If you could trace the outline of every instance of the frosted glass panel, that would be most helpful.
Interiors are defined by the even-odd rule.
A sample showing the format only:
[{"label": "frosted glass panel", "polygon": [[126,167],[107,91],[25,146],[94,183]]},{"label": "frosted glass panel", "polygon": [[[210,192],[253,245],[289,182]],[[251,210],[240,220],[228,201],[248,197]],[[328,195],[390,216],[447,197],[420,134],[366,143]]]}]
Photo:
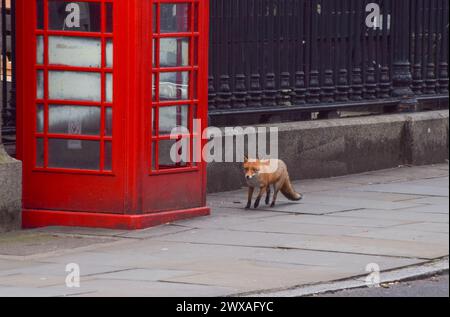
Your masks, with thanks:
[{"label": "frosted glass panel", "polygon": [[175,127],[183,127],[187,129],[188,125],[188,106],[175,106],[171,107],[159,107],[159,135],[169,135]]},{"label": "frosted glass panel", "polygon": [[74,66],[85,67],[101,67],[101,40],[96,38],[67,37],[59,36],[49,36],[49,64]]},{"label": "frosted glass panel", "polygon": [[105,143],[105,147],[104,152],[105,150],[104,157],[105,155],[104,168],[105,170],[110,171],[112,170],[112,142],[108,142],[110,141],[106,142]]},{"label": "frosted glass panel", "polygon": [[113,41],[109,39],[106,42],[106,66],[109,67],[113,67]]},{"label": "frosted glass panel", "polygon": [[37,55],[36,60],[37,64],[42,65],[44,62],[44,43],[43,36],[38,36],[37,39],[37,46],[36,51]]},{"label": "frosted glass panel", "polygon": [[37,14],[36,18],[37,22],[37,29],[43,29],[44,27],[44,7],[43,0],[36,0],[36,6]]},{"label": "frosted glass panel", "polygon": [[101,109],[98,107],[72,106],[52,105],[49,108],[49,132],[52,133],[77,135],[100,135]]},{"label": "frosted glass panel", "polygon": [[105,131],[105,135],[108,136],[112,136],[113,128],[113,109],[109,107],[107,108],[106,109],[106,116]]},{"label": "frosted glass panel", "polygon": [[85,32],[101,32],[101,4],[93,2],[92,3],[55,0],[49,0],[48,4],[49,12],[49,28],[52,30]]},{"label": "frosted glass panel", "polygon": [[99,170],[100,154],[100,141],[94,141],[72,140],[56,139],[49,139],[49,167],[52,168],[86,169],[91,170]]},{"label": "frosted glass panel", "polygon": [[106,76],[106,102],[112,102],[113,98],[113,75],[109,73],[107,73]]},{"label": "frosted glass panel", "polygon": [[161,4],[161,16],[160,21],[161,33],[166,33],[185,32],[189,31],[188,12],[189,4]]},{"label": "frosted glass panel", "polygon": [[44,72],[42,71],[38,71],[37,74],[37,91],[36,93],[37,99],[43,99],[44,97]]},{"label": "frosted glass panel", "polygon": [[156,91],[156,82],[157,78],[155,74],[153,74],[152,77],[152,99],[154,102],[157,98]]},{"label": "frosted glass panel", "polygon": [[188,99],[188,92],[189,72],[164,72],[160,74],[160,100],[164,101],[165,100],[184,100]]},{"label": "frosted glass panel", "polygon": [[113,11],[113,4],[111,3],[107,3],[105,4],[106,10],[106,32],[111,33],[113,32]]},{"label": "frosted glass panel", "polygon": [[[187,139],[182,140],[184,141],[170,140],[159,141],[159,157],[158,155],[159,163],[159,168],[163,169],[167,168],[180,167],[187,166],[186,162],[189,157],[189,140]],[[171,151],[174,151],[175,155],[174,160],[172,160]]]},{"label": "frosted glass panel", "polygon": [[42,133],[44,130],[44,107],[43,105],[39,105],[37,106],[36,123],[36,130],[38,133]]},{"label": "frosted glass panel", "polygon": [[73,100],[88,101],[101,102],[101,77],[100,73],[78,72],[50,71],[49,74],[49,95],[50,99],[65,100]]},{"label": "frosted glass panel", "polygon": [[165,67],[188,66],[189,61],[188,59],[189,53],[189,42],[188,38],[160,38],[160,63],[161,67]]},{"label": "frosted glass panel", "polygon": [[38,138],[36,141],[36,167],[44,167],[44,141],[42,138]]}]

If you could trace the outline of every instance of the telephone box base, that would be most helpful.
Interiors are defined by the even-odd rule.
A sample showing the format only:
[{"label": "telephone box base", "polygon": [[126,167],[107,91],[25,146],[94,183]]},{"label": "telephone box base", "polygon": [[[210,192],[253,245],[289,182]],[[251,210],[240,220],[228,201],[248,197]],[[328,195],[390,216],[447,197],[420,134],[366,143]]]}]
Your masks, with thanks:
[{"label": "telephone box base", "polygon": [[137,215],[124,215],[77,212],[38,210],[23,210],[22,217],[22,225],[23,229],[29,229],[53,226],[82,227],[130,230],[138,230],[165,224],[179,220],[210,215],[210,209],[206,207],[198,208],[149,214]]}]

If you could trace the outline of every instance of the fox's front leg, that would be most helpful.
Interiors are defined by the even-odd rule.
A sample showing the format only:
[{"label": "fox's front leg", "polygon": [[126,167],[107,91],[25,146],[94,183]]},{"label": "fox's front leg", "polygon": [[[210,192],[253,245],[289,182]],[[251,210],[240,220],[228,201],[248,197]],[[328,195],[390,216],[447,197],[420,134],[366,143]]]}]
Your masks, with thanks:
[{"label": "fox's front leg", "polygon": [[250,209],[251,208],[252,200],[254,192],[254,187],[249,187],[248,196],[248,202],[246,208],[246,209]]},{"label": "fox's front leg", "polygon": [[254,206],[255,209],[259,207],[260,203],[261,200],[265,192],[266,194],[267,192],[267,186],[263,187],[262,188],[261,186],[260,191],[256,200]]}]

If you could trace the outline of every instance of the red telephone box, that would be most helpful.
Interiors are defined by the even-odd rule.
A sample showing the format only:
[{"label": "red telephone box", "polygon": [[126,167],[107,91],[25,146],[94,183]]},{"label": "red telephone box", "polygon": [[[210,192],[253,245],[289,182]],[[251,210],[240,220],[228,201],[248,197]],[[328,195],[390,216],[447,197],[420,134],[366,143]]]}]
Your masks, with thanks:
[{"label": "red telephone box", "polygon": [[[17,46],[18,156],[23,162],[23,224],[25,228],[48,226],[77,226],[136,229],[152,226],[184,218],[210,214],[206,204],[206,164],[198,153],[205,141],[200,137],[207,124],[208,0],[17,0]],[[175,126],[184,128],[175,137],[170,133]]]}]

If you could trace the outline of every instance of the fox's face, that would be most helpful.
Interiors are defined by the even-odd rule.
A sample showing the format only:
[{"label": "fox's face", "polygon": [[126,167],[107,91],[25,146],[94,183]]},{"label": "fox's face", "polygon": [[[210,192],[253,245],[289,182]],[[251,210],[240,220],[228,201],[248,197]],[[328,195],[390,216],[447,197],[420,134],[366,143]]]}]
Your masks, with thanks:
[{"label": "fox's face", "polygon": [[258,161],[249,161],[247,158],[244,163],[244,169],[245,177],[247,180],[251,180],[258,177],[258,176],[260,172],[260,162]]}]

